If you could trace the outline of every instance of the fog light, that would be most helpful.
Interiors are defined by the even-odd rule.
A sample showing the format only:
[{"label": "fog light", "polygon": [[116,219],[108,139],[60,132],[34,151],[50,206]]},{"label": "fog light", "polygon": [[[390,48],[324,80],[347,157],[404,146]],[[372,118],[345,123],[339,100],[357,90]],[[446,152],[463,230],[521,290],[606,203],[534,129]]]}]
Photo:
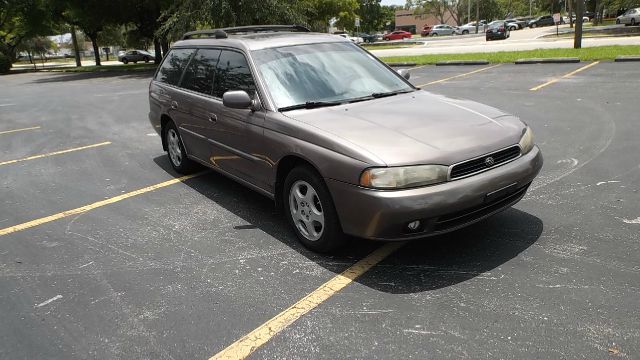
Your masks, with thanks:
[{"label": "fog light", "polygon": [[409,230],[414,231],[418,230],[420,228],[421,222],[418,220],[414,221],[413,221],[408,224],[407,227]]}]

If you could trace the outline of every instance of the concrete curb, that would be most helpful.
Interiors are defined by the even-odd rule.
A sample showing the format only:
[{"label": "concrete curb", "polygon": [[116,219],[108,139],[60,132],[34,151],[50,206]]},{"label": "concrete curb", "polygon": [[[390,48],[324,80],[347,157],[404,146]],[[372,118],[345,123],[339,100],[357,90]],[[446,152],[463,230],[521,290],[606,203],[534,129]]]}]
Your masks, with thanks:
[{"label": "concrete curb", "polygon": [[636,62],[640,61],[640,55],[619,55],[621,56],[617,56],[614,61],[617,62]]},{"label": "concrete curb", "polygon": [[413,62],[390,62],[385,64],[389,65],[387,66],[394,67],[413,67],[417,65],[417,63]]},{"label": "concrete curb", "polygon": [[521,64],[544,64],[549,63],[553,64],[564,63],[579,63],[581,59],[573,57],[566,58],[535,58],[523,59],[519,59],[514,62],[516,65]]},{"label": "concrete curb", "polygon": [[487,60],[451,60],[449,61],[442,61],[436,62],[435,66],[454,66],[473,65],[488,65],[490,62]]}]

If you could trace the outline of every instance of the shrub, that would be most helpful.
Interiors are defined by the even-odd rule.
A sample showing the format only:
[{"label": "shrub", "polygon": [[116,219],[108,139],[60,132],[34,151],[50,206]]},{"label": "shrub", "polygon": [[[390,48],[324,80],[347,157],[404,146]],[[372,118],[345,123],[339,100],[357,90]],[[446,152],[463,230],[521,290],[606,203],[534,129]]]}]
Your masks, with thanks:
[{"label": "shrub", "polygon": [[5,55],[1,53],[0,54],[0,74],[8,73],[12,65],[10,59]]}]

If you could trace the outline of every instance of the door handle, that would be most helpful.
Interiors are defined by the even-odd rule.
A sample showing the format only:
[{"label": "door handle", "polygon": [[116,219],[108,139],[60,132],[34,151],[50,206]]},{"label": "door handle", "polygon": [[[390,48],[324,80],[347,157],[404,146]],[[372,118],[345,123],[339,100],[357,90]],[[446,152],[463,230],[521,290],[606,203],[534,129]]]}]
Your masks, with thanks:
[{"label": "door handle", "polygon": [[210,113],[208,117],[208,120],[211,122],[215,124],[217,121],[217,115],[216,115],[212,113]]},{"label": "door handle", "polygon": [[172,101],[171,104],[171,108],[175,110],[176,109],[178,108],[178,103],[176,101]]}]

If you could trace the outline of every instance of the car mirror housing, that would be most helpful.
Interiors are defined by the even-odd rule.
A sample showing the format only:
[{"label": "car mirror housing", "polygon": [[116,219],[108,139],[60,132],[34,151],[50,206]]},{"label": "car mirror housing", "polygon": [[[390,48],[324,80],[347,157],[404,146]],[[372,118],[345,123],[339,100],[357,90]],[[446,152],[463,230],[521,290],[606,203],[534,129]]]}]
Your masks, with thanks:
[{"label": "car mirror housing", "polygon": [[410,73],[408,69],[401,69],[397,71],[398,73],[399,74],[407,80],[411,79],[410,78]]},{"label": "car mirror housing", "polygon": [[248,109],[253,107],[253,101],[247,92],[242,90],[236,90],[234,91],[228,91],[223,94],[223,106],[236,109]]}]

